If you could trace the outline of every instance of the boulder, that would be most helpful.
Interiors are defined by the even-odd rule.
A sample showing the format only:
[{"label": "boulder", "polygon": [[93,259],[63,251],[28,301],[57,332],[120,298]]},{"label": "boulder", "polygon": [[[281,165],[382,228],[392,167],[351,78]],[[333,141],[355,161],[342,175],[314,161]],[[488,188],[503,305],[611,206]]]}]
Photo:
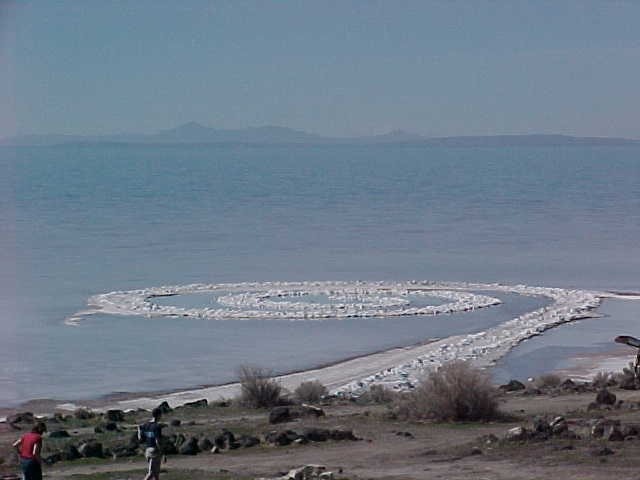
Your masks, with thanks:
[{"label": "boulder", "polygon": [[[329,439],[340,441],[345,440],[358,440],[353,433],[352,430],[347,430],[333,429],[329,431]],[[408,434],[413,437],[410,433]],[[407,433],[409,432],[404,432]]]},{"label": "boulder", "polygon": [[327,441],[330,437],[330,432],[328,429],[316,428],[310,427],[312,428],[305,428],[303,431],[302,436],[309,441],[318,442]]},{"label": "boulder", "polygon": [[542,417],[536,417],[533,421],[533,433],[540,435],[549,435],[552,429],[551,425]]},{"label": "boulder", "polygon": [[[591,422],[591,426],[590,433],[593,438],[603,438],[607,439],[611,434],[614,429],[620,430],[620,422],[616,420],[611,420],[603,418],[595,420]],[[618,435],[614,434],[614,438]]]},{"label": "boulder", "polygon": [[173,443],[178,447],[179,447],[186,441],[186,437],[182,434],[178,434],[176,435],[172,435],[170,438],[172,442]]},{"label": "boulder", "polygon": [[300,414],[303,416],[311,416],[316,417],[316,418],[325,416],[325,412],[322,408],[306,404],[302,404],[300,407]]},{"label": "boulder", "polygon": [[121,446],[117,446],[112,449],[112,455],[114,459],[121,458],[136,456],[138,455],[138,449],[130,445],[125,445]]},{"label": "boulder", "polygon": [[601,407],[601,405],[599,403],[595,402],[590,402],[587,407],[587,411],[599,410]]},{"label": "boulder", "polygon": [[301,437],[295,431],[289,430],[283,431],[274,431],[270,432],[265,435],[265,442],[272,445],[281,446],[289,445],[289,444]]},{"label": "boulder", "polygon": [[65,430],[57,430],[49,433],[49,438],[66,438],[70,437],[70,434]]},{"label": "boulder", "polygon": [[168,437],[162,437],[161,444],[161,449],[164,455],[173,455],[178,454],[178,448],[176,444],[175,443],[175,438],[173,438],[173,442],[171,437],[167,438]]},{"label": "boulder", "polygon": [[162,414],[166,414],[172,412],[173,410],[166,401],[163,401],[163,402],[155,408],[161,409],[160,410]]},{"label": "boulder", "polygon": [[107,410],[107,411],[105,415],[106,419],[110,421],[111,422],[123,422],[125,419],[125,415],[124,411],[116,409],[111,409],[113,410]]},{"label": "boulder", "polygon": [[86,409],[81,408],[74,411],[74,416],[76,419],[85,420],[90,419],[95,417],[96,415],[95,413]]},{"label": "boulder", "polygon": [[611,455],[615,453],[614,451],[607,447],[601,447],[603,448],[598,448],[593,450],[590,452],[592,456],[604,456]]},{"label": "boulder", "polygon": [[[321,474],[326,473],[326,467],[322,465],[305,465],[305,466],[297,468],[290,470],[287,474],[282,477],[281,476],[282,480],[309,480],[321,478],[320,477]],[[326,480],[330,480],[326,477],[322,477]]]},{"label": "boulder", "polygon": [[62,453],[60,452],[56,452],[42,459],[44,463],[44,464],[49,465],[59,462],[63,460]]},{"label": "boulder", "polygon": [[241,436],[237,438],[237,443],[240,447],[245,448],[249,448],[260,444],[260,442],[259,438],[253,436],[245,435],[241,435]]},{"label": "boulder", "polygon": [[238,448],[239,445],[237,443],[234,434],[230,431],[226,429],[223,429],[222,432],[215,437],[213,442],[215,446],[216,446],[221,450],[229,450]]},{"label": "boulder", "polygon": [[174,427],[179,427],[181,424],[181,420],[177,419],[173,419],[170,421],[170,425]]},{"label": "boulder", "polygon": [[625,437],[621,430],[619,425],[615,424],[607,425],[604,430],[603,439],[610,441],[624,441]]},{"label": "boulder", "polygon": [[563,419],[559,421],[555,421],[551,423],[551,435],[559,437],[566,437],[569,433],[569,426],[567,422]]},{"label": "boulder", "polygon": [[505,436],[505,440],[510,441],[522,441],[528,439],[529,433],[525,427],[514,427],[506,432]]},{"label": "boulder", "polygon": [[269,415],[269,423],[274,424],[287,422],[292,420],[292,416],[289,407],[285,406],[280,406],[272,409]]},{"label": "boulder", "polygon": [[21,423],[26,423],[31,424],[35,423],[35,415],[31,412],[21,412],[7,417],[6,422],[10,424]]},{"label": "boulder", "polygon": [[575,382],[570,379],[565,379],[559,386],[560,390],[567,392],[583,393],[588,391],[592,388],[591,384],[586,383],[582,382]]},{"label": "boulder", "polygon": [[103,429],[106,431],[119,431],[118,425],[115,422],[111,421],[103,424],[102,425]]},{"label": "boulder", "polygon": [[283,480],[306,480],[309,478],[305,473],[305,468],[303,467],[299,467],[289,471],[287,474],[280,478]]},{"label": "boulder", "polygon": [[63,460],[70,461],[72,461],[81,458],[81,455],[78,449],[75,445],[70,444],[65,447],[62,452],[63,458]]},{"label": "boulder", "polygon": [[499,438],[495,435],[493,434],[489,434],[487,435],[479,436],[478,441],[484,444],[490,445],[499,442]]},{"label": "boulder", "polygon": [[93,458],[103,458],[103,447],[101,443],[94,440],[90,440],[80,445],[78,449],[79,453],[84,457],[88,458],[92,457]]},{"label": "boulder", "polygon": [[67,417],[62,414],[56,411],[51,419],[54,423],[62,423],[67,421],[68,419],[68,417]]},{"label": "boulder", "polygon": [[616,395],[610,392],[609,392],[607,388],[602,388],[604,389],[599,390],[596,397],[596,403],[600,404],[609,405],[614,405],[616,402]]},{"label": "boulder", "polygon": [[638,388],[638,383],[635,377],[631,375],[626,375],[621,378],[619,382],[619,386],[621,389],[630,390],[637,390]]},{"label": "boulder", "polygon": [[197,438],[191,437],[181,445],[178,452],[182,455],[197,455],[200,451]]},{"label": "boulder", "polygon": [[499,389],[503,391],[504,392],[510,392],[514,391],[525,390],[526,386],[521,382],[517,380],[513,379],[506,384],[499,386]]},{"label": "boulder", "polygon": [[206,399],[203,399],[195,401],[191,402],[188,402],[183,405],[185,407],[196,408],[200,408],[207,407],[208,405],[208,400]]},{"label": "boulder", "polygon": [[210,451],[214,446],[213,442],[207,438],[204,438],[199,441],[198,446],[201,452],[202,451]]}]

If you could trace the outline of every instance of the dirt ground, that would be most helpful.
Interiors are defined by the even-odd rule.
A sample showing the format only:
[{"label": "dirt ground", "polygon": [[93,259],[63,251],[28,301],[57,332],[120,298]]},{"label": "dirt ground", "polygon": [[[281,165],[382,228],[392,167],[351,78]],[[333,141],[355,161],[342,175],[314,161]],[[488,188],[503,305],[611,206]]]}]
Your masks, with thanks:
[{"label": "dirt ground", "polygon": [[[170,413],[162,420],[168,423],[174,418],[183,421],[180,427],[167,427],[166,433],[182,433],[186,435],[214,435],[223,428],[239,433],[264,434],[270,431],[290,429],[300,431],[305,427],[352,429],[359,441],[330,441],[280,447],[260,446],[229,451],[219,454],[201,453],[196,456],[173,455],[163,466],[166,478],[220,478],[239,479],[278,476],[293,468],[308,464],[323,464],[339,479],[545,480],[550,477],[602,480],[640,478],[640,439],[636,438],[618,442],[591,438],[589,422],[599,417],[618,420],[624,425],[640,425],[640,392],[611,389],[624,402],[622,408],[587,411],[587,407],[595,398],[595,393],[569,393],[557,395],[527,395],[512,393],[501,396],[501,409],[510,419],[491,423],[450,423],[410,422],[390,419],[385,405],[360,405],[345,402],[323,406],[327,416],[318,419],[306,417],[278,425],[268,424],[268,412],[243,410],[232,407],[183,408]],[[118,459],[86,459],[45,466],[44,473],[47,478],[114,479],[142,478],[140,471],[146,467],[142,456]],[[558,415],[564,416],[580,439],[527,440],[519,442],[487,441],[488,434],[503,439],[508,429],[519,426],[530,428],[534,417],[543,416],[550,419]],[[103,442],[120,436],[127,439],[145,417],[142,413],[120,424],[121,434],[109,433],[102,439],[93,434],[94,420],[82,422],[73,420],[48,429],[66,428],[75,440],[92,435]],[[0,423],[0,474],[16,473],[15,458],[9,446],[22,432]],[[57,440],[45,438],[45,445],[52,449]],[[613,453],[603,455],[605,446]]]}]

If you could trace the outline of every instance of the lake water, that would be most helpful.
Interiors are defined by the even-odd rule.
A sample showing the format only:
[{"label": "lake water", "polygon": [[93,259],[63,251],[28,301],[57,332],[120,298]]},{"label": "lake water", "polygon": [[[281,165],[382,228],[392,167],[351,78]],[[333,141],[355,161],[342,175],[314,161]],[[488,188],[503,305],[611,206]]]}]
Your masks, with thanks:
[{"label": "lake water", "polygon": [[[86,298],[97,293],[172,284],[262,281],[347,280],[406,280],[417,279],[514,283],[549,286],[640,291],[640,147],[430,148],[403,146],[161,146],[79,145],[75,146],[0,148],[0,323],[0,407],[39,396],[66,399],[93,398],[116,391],[151,391],[233,380],[238,364],[252,363],[282,371],[300,369],[432,337],[482,329],[540,305],[541,299],[501,295],[506,304],[442,320],[419,318],[326,320],[309,322],[218,322],[189,319],[95,316],[76,327],[64,326],[63,319],[86,307]],[[631,335],[640,311],[637,302],[606,317],[628,326]],[[558,348],[544,354],[546,368],[576,346],[559,340]],[[584,333],[584,347],[599,344],[615,334],[604,328],[599,337]],[[521,374],[515,349],[510,374]]]}]

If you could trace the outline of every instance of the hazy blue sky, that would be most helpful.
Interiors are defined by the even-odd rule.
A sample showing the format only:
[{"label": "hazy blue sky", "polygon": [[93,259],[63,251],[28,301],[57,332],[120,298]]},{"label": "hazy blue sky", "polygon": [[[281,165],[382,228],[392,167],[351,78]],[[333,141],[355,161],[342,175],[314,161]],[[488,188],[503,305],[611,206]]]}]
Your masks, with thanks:
[{"label": "hazy blue sky", "polygon": [[0,137],[18,133],[84,133],[151,132],[194,120],[219,129],[277,124],[328,135],[375,134],[397,128],[428,135],[540,133],[640,137],[640,1],[401,1],[364,1],[120,0],[0,0]]}]

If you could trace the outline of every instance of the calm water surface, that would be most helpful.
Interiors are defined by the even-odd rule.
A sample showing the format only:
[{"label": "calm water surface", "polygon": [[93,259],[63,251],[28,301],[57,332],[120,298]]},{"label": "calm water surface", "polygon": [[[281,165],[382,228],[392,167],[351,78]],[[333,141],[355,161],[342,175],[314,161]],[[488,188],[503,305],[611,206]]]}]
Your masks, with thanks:
[{"label": "calm water surface", "polygon": [[[535,308],[536,299],[511,297],[505,305],[444,322],[416,318],[302,322],[217,322],[96,316],[77,327],[64,327],[63,318],[85,307],[88,296],[98,293],[160,285],[206,282],[329,280],[398,280],[421,279],[535,284],[550,286],[640,290],[640,147],[503,148],[427,148],[396,146],[249,147],[245,146],[84,146],[0,148],[0,320],[3,332],[0,353],[0,406],[35,397],[90,398],[121,390],[157,390],[230,380],[239,363],[257,363],[284,372],[432,337],[482,329],[501,319],[508,307],[514,311]],[[637,305],[607,317],[634,329],[640,310]],[[579,330],[585,347],[609,340],[609,332],[598,337]],[[560,359],[565,353],[561,340],[558,350],[543,357]],[[525,371],[515,363],[509,375]]]}]

